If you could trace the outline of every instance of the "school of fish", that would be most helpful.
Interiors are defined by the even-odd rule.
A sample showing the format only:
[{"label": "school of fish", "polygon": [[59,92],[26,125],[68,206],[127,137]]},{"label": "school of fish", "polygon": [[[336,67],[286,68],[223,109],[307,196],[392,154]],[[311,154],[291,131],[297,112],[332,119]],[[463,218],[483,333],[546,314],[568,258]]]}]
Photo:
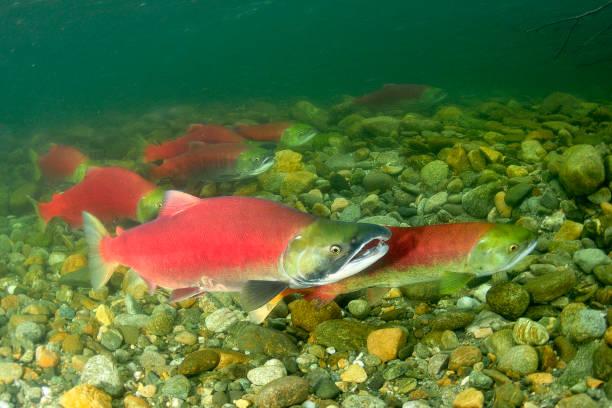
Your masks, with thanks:
[{"label": "school of fish", "polygon": [[[193,124],[183,136],[159,145],[149,144],[144,148],[143,161],[148,168],[148,181],[136,172],[117,166],[99,167],[85,154],[70,146],[51,145],[49,152],[41,156],[31,151],[35,171],[51,183],[68,182],[77,183],[62,193],[53,195],[50,202],[32,202],[44,225],[56,217],[63,219],[72,229],[83,227],[89,248],[89,271],[92,288],[98,289],[105,285],[118,265],[128,266],[138,273],[152,292],[158,287],[172,290],[169,301],[174,302],[213,291],[240,291],[242,305],[254,322],[261,322],[284,296],[295,292],[323,306],[340,294],[365,289],[369,301],[376,302],[390,288],[425,282],[438,282],[439,294],[451,294],[471,281],[509,269],[531,252],[537,244],[536,234],[519,226],[479,222],[418,227],[386,227],[370,224],[333,221],[301,212],[273,201],[249,197],[218,197],[203,199],[178,191],[164,191],[154,183],[165,178],[179,184],[188,180],[215,181],[239,180],[262,174],[274,164],[274,147],[297,147],[308,143],[318,133],[310,126],[289,121],[257,125],[243,124],[232,130],[218,125]],[[390,85],[354,100],[355,104],[374,110],[408,100],[442,98],[442,91],[422,85]],[[125,230],[118,227],[113,238],[106,227],[126,219],[138,222],[138,226]]]}]

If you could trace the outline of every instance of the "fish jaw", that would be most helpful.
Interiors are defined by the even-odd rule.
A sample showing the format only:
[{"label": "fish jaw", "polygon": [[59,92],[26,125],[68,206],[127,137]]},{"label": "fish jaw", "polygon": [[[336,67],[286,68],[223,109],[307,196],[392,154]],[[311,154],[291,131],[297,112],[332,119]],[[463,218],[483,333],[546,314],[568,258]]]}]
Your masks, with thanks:
[{"label": "fish jaw", "polygon": [[498,224],[484,235],[474,247],[470,253],[467,261],[469,267],[477,277],[487,276],[510,269],[532,252],[535,248],[537,244],[537,239],[536,234],[526,229],[519,226],[508,224]]},{"label": "fish jaw", "polygon": [[164,191],[158,188],[149,192],[145,195],[138,201],[137,214],[137,218],[138,222],[143,223],[148,221],[156,217],[160,210],[164,195]]},{"label": "fish jaw", "polygon": [[373,224],[357,223],[348,223],[318,219],[299,232],[289,243],[280,260],[279,267],[281,274],[287,281],[290,288],[304,288],[331,284],[360,272],[380,259],[387,253],[388,247],[385,242],[391,237],[391,233],[387,228]]}]

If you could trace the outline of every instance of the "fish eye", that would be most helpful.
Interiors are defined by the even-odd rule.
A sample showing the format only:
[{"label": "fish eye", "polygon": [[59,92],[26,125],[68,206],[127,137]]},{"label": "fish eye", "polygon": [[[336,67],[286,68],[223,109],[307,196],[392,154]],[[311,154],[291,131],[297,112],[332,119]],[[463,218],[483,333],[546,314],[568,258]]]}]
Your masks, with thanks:
[{"label": "fish eye", "polygon": [[163,203],[159,202],[157,204],[156,202],[156,207],[159,208],[161,208]]},{"label": "fish eye", "polygon": [[254,160],[255,162],[259,162],[260,160],[260,158],[259,157],[255,157]]},{"label": "fish eye", "polygon": [[329,250],[332,255],[336,255],[340,254],[342,249],[341,249],[340,245],[336,244],[330,246]]},{"label": "fish eye", "polygon": [[519,247],[519,245],[517,244],[511,244],[508,248],[508,252],[512,252],[516,251]]}]

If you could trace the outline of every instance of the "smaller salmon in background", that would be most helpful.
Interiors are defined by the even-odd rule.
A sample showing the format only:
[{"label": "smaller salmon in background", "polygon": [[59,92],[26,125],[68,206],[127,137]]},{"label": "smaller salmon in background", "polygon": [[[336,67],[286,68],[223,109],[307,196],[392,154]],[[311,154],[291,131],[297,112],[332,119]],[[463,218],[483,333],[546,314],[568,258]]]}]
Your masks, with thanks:
[{"label": "smaller salmon in background", "polygon": [[82,182],[59,194],[54,194],[51,201],[47,203],[36,203],[37,212],[46,225],[53,217],[60,217],[74,229],[82,226],[82,211],[87,211],[106,223],[110,223],[124,219],[130,219],[143,222],[155,216],[159,210],[163,196],[163,191],[156,186],[139,175],[125,168],[112,166],[114,167],[89,167]]},{"label": "smaller salmon in background", "polygon": [[243,308],[253,310],[266,303],[287,288],[304,288],[332,283],[361,271],[382,257],[388,251],[385,242],[391,235],[387,228],[372,224],[333,221],[304,213],[274,201],[242,196],[217,197],[202,199],[177,191],[167,191],[160,215],[154,220],[120,233],[114,238],[109,235],[102,224],[91,214],[84,212],[83,216],[86,239],[89,246],[89,260],[92,288],[99,289],[109,280],[115,268],[120,264],[130,267],[146,281],[151,292],[158,286],[173,290],[170,301],[177,301],[209,291],[240,291]]},{"label": "smaller salmon in background", "polygon": [[240,125],[236,126],[236,131],[249,140],[265,142],[273,142],[277,143],[282,147],[295,147],[303,145],[312,139],[317,133],[315,129],[309,125],[290,122],[274,122],[272,123],[253,125]]},{"label": "smaller salmon in background", "polygon": [[41,173],[47,181],[57,181],[70,178],[75,176],[78,168],[83,166],[90,162],[90,158],[75,148],[70,146],[62,146],[55,144],[51,144],[49,151],[43,155],[39,156],[32,150],[30,150],[30,157],[37,170],[35,177],[38,181]]},{"label": "smaller salmon in background", "polygon": [[385,84],[382,88],[376,91],[366,94],[359,98],[355,98],[353,102],[358,105],[366,107],[374,111],[411,101],[418,101],[427,105],[432,105],[446,98],[446,94],[441,89],[419,84]]},{"label": "smaller salmon in background", "polygon": [[516,225],[475,222],[415,227],[389,227],[392,234],[388,242],[389,250],[385,256],[361,273],[332,284],[305,289],[292,289],[286,290],[267,304],[256,310],[251,312],[250,317],[253,322],[262,322],[283,296],[296,292],[302,294],[306,300],[314,300],[320,305],[325,305],[341,294],[367,289],[366,293],[369,303],[375,303],[391,288],[426,282],[439,282],[439,290],[441,295],[454,293],[474,279],[484,277],[510,269],[519,262],[533,250],[537,243],[536,235],[532,232]]},{"label": "smaller salmon in background", "polygon": [[146,162],[152,162],[177,156],[187,151],[191,142],[220,143],[237,143],[244,142],[245,139],[231,130],[219,125],[192,124],[185,135],[177,139],[163,142],[160,146],[151,144],[145,147],[144,157]]},{"label": "smaller salmon in background", "polygon": [[168,179],[179,182],[195,177],[207,181],[226,181],[246,178],[255,176],[264,172],[272,166],[274,162],[272,151],[252,145],[240,143],[222,143],[210,144],[199,142],[191,142],[187,151],[177,156],[165,159],[162,164],[152,168],[149,173],[149,178],[153,180]]}]

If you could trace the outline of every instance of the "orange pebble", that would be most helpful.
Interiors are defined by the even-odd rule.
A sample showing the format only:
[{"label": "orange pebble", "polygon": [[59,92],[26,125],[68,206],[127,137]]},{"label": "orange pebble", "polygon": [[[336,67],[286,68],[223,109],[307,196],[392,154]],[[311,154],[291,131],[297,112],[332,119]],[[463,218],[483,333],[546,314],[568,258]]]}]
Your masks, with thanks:
[{"label": "orange pebble", "polygon": [[42,346],[38,346],[36,350],[36,361],[38,366],[42,368],[46,368],[53,367],[57,365],[59,361],[59,355],[57,352],[51,351],[46,348]]}]

